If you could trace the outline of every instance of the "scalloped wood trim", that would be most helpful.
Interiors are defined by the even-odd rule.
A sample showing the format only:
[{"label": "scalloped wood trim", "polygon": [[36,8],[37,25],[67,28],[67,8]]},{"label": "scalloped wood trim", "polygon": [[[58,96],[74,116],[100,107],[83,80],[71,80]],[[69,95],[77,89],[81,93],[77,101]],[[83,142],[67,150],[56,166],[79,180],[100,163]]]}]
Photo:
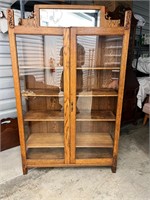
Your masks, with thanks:
[{"label": "scalloped wood trim", "polygon": [[15,26],[14,15],[14,11],[12,9],[8,9],[7,13],[7,17],[8,23],[9,28],[14,28]]},{"label": "scalloped wood trim", "polygon": [[106,19],[107,13],[105,14],[106,13],[101,13],[101,17],[104,18],[103,23],[102,25],[101,23],[101,27],[105,27],[110,28],[120,27],[120,20],[111,20],[111,19],[109,16],[108,19]]}]

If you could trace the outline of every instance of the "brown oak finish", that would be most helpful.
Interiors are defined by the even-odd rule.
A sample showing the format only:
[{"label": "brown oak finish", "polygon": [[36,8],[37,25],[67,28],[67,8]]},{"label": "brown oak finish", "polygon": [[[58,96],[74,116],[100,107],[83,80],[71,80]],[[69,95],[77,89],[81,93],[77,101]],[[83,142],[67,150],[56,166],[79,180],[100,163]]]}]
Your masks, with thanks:
[{"label": "brown oak finish", "polygon": [[70,58],[69,52],[70,50],[70,30],[66,28],[67,29],[64,29],[64,61],[63,59],[64,67],[64,86],[65,90],[64,91],[64,132],[65,154],[65,164],[69,164],[70,162],[70,108],[69,103],[70,105],[69,98],[69,87],[70,81],[69,76]]},{"label": "brown oak finish", "polygon": [[37,167],[41,168],[41,164],[43,168],[44,167],[87,167],[94,166],[92,167],[97,166],[112,166],[112,158],[101,158],[97,159],[78,159],[75,164],[72,164],[72,163],[68,165],[69,164],[64,164],[63,160],[59,159],[52,160],[48,159],[27,159],[27,167],[30,168]]},{"label": "brown oak finish", "polygon": [[[76,136],[76,147],[79,148],[93,148],[113,148],[113,144],[111,136],[107,133],[92,133],[92,136],[91,133],[77,133]],[[65,145],[64,144],[63,134],[55,133],[50,133],[52,134],[46,133],[31,133],[27,141],[27,148],[64,148]]]},{"label": "brown oak finish", "polygon": [[111,112],[113,111],[94,111],[90,112],[86,111],[81,112],[83,113],[78,113],[76,117],[76,121],[113,121],[117,120],[115,118],[115,115]]},{"label": "brown oak finish", "polygon": [[[20,140],[21,152],[22,162],[23,170],[23,174],[25,174],[27,173],[26,158],[26,148],[25,139],[24,128],[23,119],[22,108],[22,104],[20,94],[20,84],[18,80],[19,80],[18,64],[16,44],[16,39],[14,33],[14,29],[9,29],[9,35],[10,47],[12,62],[12,68],[14,80],[15,89],[16,103],[17,110],[18,116],[18,122],[19,134]],[[20,122],[22,123],[19,123]]]},{"label": "brown oak finish", "polygon": [[[24,121],[64,121],[63,112],[57,111],[38,112],[36,112],[38,111],[28,111],[24,117]],[[114,115],[112,111],[93,111],[92,113],[88,111],[83,111],[85,112],[79,113],[78,112],[77,117],[76,121],[116,121],[115,115]]]},{"label": "brown oak finish", "polygon": [[71,103],[71,115],[70,115],[72,123],[71,126],[71,139],[70,144],[71,142],[71,164],[75,163],[75,159],[76,153],[75,149],[76,143],[76,115],[75,117],[76,109],[76,77],[76,67],[77,63],[76,59],[77,55],[77,50],[76,37],[74,37],[76,33],[76,29],[72,29],[71,34],[71,45],[70,52],[71,58],[70,62],[71,66],[72,66],[70,70],[71,78],[71,87],[72,89],[70,93]]},{"label": "brown oak finish", "polygon": [[46,89],[32,89],[31,91],[31,88],[28,92],[28,90],[26,91],[22,91],[22,96],[25,97],[37,97],[35,96],[40,97],[64,97],[64,96],[63,92],[56,93],[56,92]]},{"label": "brown oak finish", "polygon": [[[27,159],[43,159],[48,160],[46,159],[52,160],[57,159],[61,159],[61,162],[64,163],[64,149],[62,148],[38,148],[29,148],[28,151],[27,155],[28,155]],[[78,148],[76,152],[76,158],[79,159],[85,159],[89,158],[89,159],[94,157],[97,158],[111,158],[112,156],[112,150],[111,148],[107,149],[103,148],[99,149],[95,148]]]},{"label": "brown oak finish", "polygon": [[45,27],[34,27],[30,26],[30,28],[28,27],[16,26],[14,30],[14,33],[17,34],[33,35],[50,35],[48,34],[55,35],[61,35],[59,36],[63,35],[63,28],[57,28],[47,27],[45,30]]},{"label": "brown oak finish", "polygon": [[29,111],[29,113],[28,111],[24,117],[24,121],[64,121],[64,119],[63,112],[57,111],[51,111],[43,112]]},{"label": "brown oak finish", "polygon": [[92,29],[88,28],[84,28],[80,27],[82,28],[76,28],[76,34],[79,35],[85,35],[83,36],[88,35],[95,35],[93,36],[98,35],[104,36],[111,35],[123,35],[125,31],[123,27],[107,28],[107,30],[106,32],[106,28],[100,27],[102,28],[97,28],[93,27]]},{"label": "brown oak finish", "polygon": [[119,84],[118,100],[117,107],[116,119],[115,134],[114,142],[113,155],[113,162],[112,171],[115,172],[116,170],[117,161],[118,149],[119,141],[120,131],[121,119],[122,109],[123,101],[124,91],[125,79],[126,69],[128,50],[129,41],[130,31],[131,13],[131,11],[127,11],[125,15],[125,23],[124,21],[125,32],[123,40],[123,44],[122,55],[123,55],[121,61],[120,79]]},{"label": "brown oak finish", "polygon": [[[131,11],[126,12],[124,28],[119,26],[119,21],[105,19],[105,8],[98,6],[85,6],[63,5],[37,5],[35,8],[34,18],[30,19],[22,19],[19,26],[15,26],[14,22],[14,18],[12,10],[8,10],[8,18],[10,45],[12,61],[18,119],[22,161],[23,169],[23,173],[26,174],[28,168],[35,167],[64,167],[95,166],[111,166],[114,173],[116,171],[121,117],[126,65],[130,28],[130,23]],[[39,88],[28,87],[30,84],[30,78],[27,76],[25,80],[27,88],[25,91],[20,91],[20,86],[17,51],[15,34],[32,35],[42,35],[63,36],[63,64],[64,92],[48,90],[43,87]],[[101,10],[101,27],[83,28],[68,28],[40,27],[39,10],[48,8],[69,9],[94,9]],[[77,36],[104,36],[96,40],[97,51],[95,67],[77,67]],[[117,36],[123,36],[123,44],[121,62],[120,66],[113,65],[109,66],[104,66],[105,59],[103,57],[105,46],[105,37],[110,36]],[[77,71],[88,70],[95,70],[95,80],[94,85],[96,89],[92,89],[89,91],[78,91]],[[118,70],[120,73],[118,89],[103,89],[103,71],[106,71],[104,79],[109,78],[113,70]],[[82,109],[78,111],[77,104],[77,99],[92,99],[91,110]],[[29,98],[26,106],[28,110],[23,117],[21,97]],[[58,98],[64,99],[64,106],[62,109],[56,100]],[[26,136],[24,127],[25,123],[30,128]],[[56,102],[53,108],[50,104]],[[44,67],[40,69],[49,69]],[[35,99],[32,103],[32,98]],[[24,69],[28,68],[26,65]]]}]

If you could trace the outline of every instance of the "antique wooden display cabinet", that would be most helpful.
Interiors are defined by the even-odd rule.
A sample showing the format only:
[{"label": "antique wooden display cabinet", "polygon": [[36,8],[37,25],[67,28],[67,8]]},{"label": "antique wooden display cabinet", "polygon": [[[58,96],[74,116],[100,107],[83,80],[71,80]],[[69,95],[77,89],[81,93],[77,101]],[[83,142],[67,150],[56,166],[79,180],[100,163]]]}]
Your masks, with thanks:
[{"label": "antique wooden display cabinet", "polygon": [[15,26],[14,13],[12,9],[8,10],[8,19],[10,44],[16,100],[22,159],[23,173],[27,173],[28,168],[39,167],[54,167],[97,166],[111,166],[113,172],[116,171],[120,126],[124,88],[126,65],[130,28],[131,11],[127,11],[125,17],[124,26],[120,27],[119,20],[106,19],[105,7],[97,6],[49,5],[36,5],[34,12],[28,19],[20,19],[19,24]]}]

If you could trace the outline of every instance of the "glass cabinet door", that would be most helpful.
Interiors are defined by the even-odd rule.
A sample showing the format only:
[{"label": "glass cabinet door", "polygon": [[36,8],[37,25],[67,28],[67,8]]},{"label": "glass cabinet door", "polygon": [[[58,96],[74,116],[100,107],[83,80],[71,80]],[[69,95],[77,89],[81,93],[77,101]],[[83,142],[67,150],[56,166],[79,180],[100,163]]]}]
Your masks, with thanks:
[{"label": "glass cabinet door", "polygon": [[75,106],[74,104],[75,129],[75,133],[71,133],[75,136],[75,148],[72,153],[74,158],[73,162],[79,163],[86,159],[89,163],[89,159],[96,160],[100,158],[112,158],[114,139],[116,116],[118,94],[119,82],[120,68],[121,64],[122,42],[122,36],[106,36],[94,35],[90,36],[86,35],[76,36],[76,49],[74,59],[76,60],[75,62],[74,69],[72,69],[72,76],[75,72],[75,91],[73,92],[72,99],[74,99]]},{"label": "glass cabinet door", "polygon": [[65,92],[64,83],[64,68],[62,58],[63,36],[59,36],[53,35],[49,36],[45,35],[17,35],[16,38],[17,46],[18,62],[20,85],[21,94],[22,102],[22,109],[24,121],[24,130],[25,134],[27,155],[27,159],[60,159],[63,164],[65,158],[64,149],[64,90]]}]

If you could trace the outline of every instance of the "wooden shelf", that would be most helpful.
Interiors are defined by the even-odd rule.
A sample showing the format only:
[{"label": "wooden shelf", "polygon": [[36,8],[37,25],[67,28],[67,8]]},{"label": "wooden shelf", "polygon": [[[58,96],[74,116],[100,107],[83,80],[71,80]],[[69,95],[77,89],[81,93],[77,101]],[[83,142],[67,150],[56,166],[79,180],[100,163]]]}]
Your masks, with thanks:
[{"label": "wooden shelf", "polygon": [[[50,111],[44,112],[30,111],[26,113],[24,117],[24,121],[64,121],[64,115],[63,111]],[[77,113],[76,117],[77,117],[76,121],[115,121],[115,116],[112,111],[91,111],[93,112],[87,111],[83,111],[79,113]]]},{"label": "wooden shelf", "polygon": [[81,112],[77,114],[77,118],[76,121],[115,121],[116,119],[116,118],[112,111],[91,111],[93,112],[87,111],[83,111],[85,112]]},{"label": "wooden shelf", "polygon": [[89,91],[85,91],[81,92],[77,95],[75,96],[80,97],[113,97],[118,96],[118,92],[114,90],[110,89],[106,89],[108,88],[104,89],[98,90]]},{"label": "wooden shelf", "polygon": [[[29,137],[27,141],[27,148],[63,148],[64,146],[64,137],[63,133],[59,134],[61,133],[32,133]],[[113,146],[113,142],[111,136],[107,133],[77,133],[76,140],[76,147],[79,148],[112,148]]]},{"label": "wooden shelf", "polygon": [[29,89],[31,90],[22,91],[22,96],[27,97],[33,97],[37,96],[42,97],[63,97],[64,95],[64,93],[63,92],[59,92],[59,93],[55,91],[53,91],[50,89]]},{"label": "wooden shelf", "polygon": [[34,111],[30,111],[26,113],[24,117],[24,121],[64,121],[64,115],[63,111],[50,111],[44,112],[40,111],[42,112],[38,111],[40,112]]},{"label": "wooden shelf", "polygon": [[62,132],[62,134],[58,133],[32,133],[29,137],[27,141],[27,147],[30,148],[63,148],[64,146],[64,136]]},{"label": "wooden shelf", "polygon": [[78,67],[75,69],[80,70],[120,70],[120,67],[106,66],[102,66],[104,67]]},{"label": "wooden shelf", "polygon": [[[40,66],[33,66],[35,65],[30,66],[24,65],[26,66],[22,65],[19,65],[19,69],[36,69],[43,70],[47,69],[50,70],[50,67]],[[63,70],[63,67],[56,67],[55,70]]]},{"label": "wooden shelf", "polygon": [[113,142],[111,136],[107,133],[76,133],[76,147],[79,148],[93,148],[91,147],[98,148],[113,148]]}]

